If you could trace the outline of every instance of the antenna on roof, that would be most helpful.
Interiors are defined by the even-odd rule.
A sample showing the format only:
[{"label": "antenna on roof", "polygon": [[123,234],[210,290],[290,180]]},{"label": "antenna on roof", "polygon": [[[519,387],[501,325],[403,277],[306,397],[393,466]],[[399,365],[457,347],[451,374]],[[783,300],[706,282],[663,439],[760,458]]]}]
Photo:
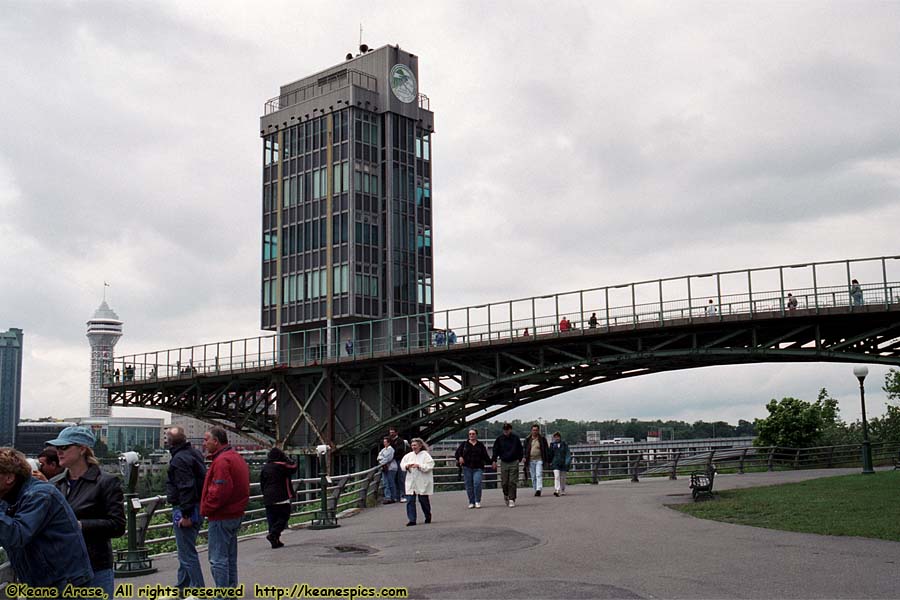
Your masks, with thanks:
[{"label": "antenna on roof", "polygon": [[359,46],[363,45],[362,44],[363,34],[363,28],[362,23],[360,23],[359,32]]}]

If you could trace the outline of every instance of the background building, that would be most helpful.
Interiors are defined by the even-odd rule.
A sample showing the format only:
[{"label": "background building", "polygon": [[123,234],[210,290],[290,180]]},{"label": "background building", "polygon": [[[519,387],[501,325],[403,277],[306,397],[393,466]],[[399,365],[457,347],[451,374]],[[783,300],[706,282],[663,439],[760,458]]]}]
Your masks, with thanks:
[{"label": "background building", "polygon": [[[394,45],[372,50],[362,46],[358,55],[348,54],[345,62],[281,87],[280,94],[267,102],[260,123],[263,151],[261,327],[281,332],[307,331],[306,345],[329,345],[329,352],[346,351],[346,340],[353,340],[358,351],[365,351],[369,339],[388,335],[402,337],[424,331],[433,303],[431,143],[434,121],[428,98],[418,91],[418,58]],[[372,332],[353,323],[384,318]],[[424,314],[412,321],[400,316]]]},{"label": "background building", "polygon": [[31,457],[36,457],[46,446],[46,442],[56,438],[61,431],[67,427],[77,425],[76,421],[57,421],[49,419],[42,419],[31,421],[22,421],[18,423],[15,448]]},{"label": "background building", "polygon": [[[193,446],[200,448],[204,439],[204,435],[213,425],[205,421],[188,416],[175,414],[171,414],[171,426],[180,426],[184,428],[187,440],[191,442]],[[239,449],[250,450],[264,449],[257,440],[228,431],[227,432],[229,444]]]},{"label": "background building", "polygon": [[0,333],[0,446],[15,446],[16,440],[16,429],[19,419],[21,399],[21,383],[23,352],[23,330],[11,327],[8,331]]},{"label": "background building", "polygon": [[140,448],[148,450],[159,450],[164,448],[164,437],[165,423],[163,418],[124,417],[107,417],[105,418],[96,418],[80,419],[80,425],[90,427],[96,438],[106,443],[109,453],[119,453]]},{"label": "background building", "polygon": [[111,310],[104,299],[92,317],[87,323],[87,335],[91,348],[90,413],[90,417],[108,417],[110,413],[107,390],[102,387],[103,377],[109,377],[112,363],[114,347],[123,333],[123,323],[115,312]]}]

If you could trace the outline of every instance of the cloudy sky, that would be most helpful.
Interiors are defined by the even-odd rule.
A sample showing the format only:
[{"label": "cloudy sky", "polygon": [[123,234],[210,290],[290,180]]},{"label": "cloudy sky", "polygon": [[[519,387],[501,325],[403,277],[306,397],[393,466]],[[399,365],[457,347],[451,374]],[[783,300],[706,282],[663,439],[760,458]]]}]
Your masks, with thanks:
[{"label": "cloudy sky", "polygon": [[[677,275],[780,264],[899,254],[900,205],[900,3],[876,2],[351,2],[43,2],[5,0],[0,15],[0,241],[0,329],[22,327],[26,337],[22,414],[27,417],[87,414],[90,355],[84,325],[99,303],[107,280],[109,302],[126,323],[118,354],[259,335],[260,169],[259,115],[281,85],[336,63],[357,45],[360,22],[368,45],[396,44],[420,56],[420,85],[437,116],[434,149],[436,302],[443,308]],[[681,418],[732,421],[762,417],[767,399],[794,396],[812,400],[823,385],[840,399],[844,419],[859,418],[856,384],[848,364],[808,364],[712,368],[637,378],[543,401],[510,414],[523,419]],[[884,368],[873,368],[868,391],[870,413],[882,412]]]}]

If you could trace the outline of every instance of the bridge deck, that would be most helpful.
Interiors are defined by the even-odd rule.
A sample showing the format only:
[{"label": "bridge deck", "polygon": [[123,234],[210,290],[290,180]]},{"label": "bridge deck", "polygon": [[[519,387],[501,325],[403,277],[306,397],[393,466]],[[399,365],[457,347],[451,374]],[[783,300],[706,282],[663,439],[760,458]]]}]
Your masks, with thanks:
[{"label": "bridge deck", "polygon": [[[435,523],[406,528],[403,504],[378,507],[341,521],[340,529],[321,531],[298,530],[284,533],[285,548],[273,551],[262,536],[239,544],[239,579],[250,587],[246,597],[253,597],[252,583],[286,586],[301,582],[317,586],[407,586],[412,598],[624,598],[637,597],[688,598],[835,597],[896,598],[896,563],[900,558],[900,544],[876,540],[799,534],[699,520],[669,509],[664,505],[690,500],[688,481],[655,479],[635,484],[624,482],[571,486],[568,495],[557,499],[550,494],[537,498],[522,489],[516,509],[504,508],[499,490],[485,490],[483,510],[467,510],[464,492],[447,492],[432,496]],[[858,471],[837,469],[716,476],[717,489],[773,484]],[[160,573],[127,581],[137,584],[174,583],[177,562],[172,556],[156,560]],[[207,585],[211,585],[206,552],[201,554]]]}]

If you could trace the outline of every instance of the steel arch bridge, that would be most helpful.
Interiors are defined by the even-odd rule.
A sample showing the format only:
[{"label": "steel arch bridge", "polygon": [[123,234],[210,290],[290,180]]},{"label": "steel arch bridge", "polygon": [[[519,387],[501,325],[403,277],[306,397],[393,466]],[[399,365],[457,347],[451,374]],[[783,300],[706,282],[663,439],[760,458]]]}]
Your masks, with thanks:
[{"label": "steel arch bridge", "polygon": [[[110,366],[107,384],[111,405],[149,407],[193,416],[305,453],[323,442],[346,454],[367,455],[389,425],[435,442],[471,424],[527,404],[587,386],[654,373],[718,365],[787,362],[843,362],[900,365],[900,277],[888,277],[900,268],[899,256],[684,276],[412,316],[379,328],[357,324],[343,330],[284,334],[120,357]],[[869,273],[868,283],[856,286],[850,273]],[[812,286],[792,283],[809,275]],[[377,329],[391,333],[377,338],[372,332]],[[625,296],[630,302],[618,304],[617,296]]]}]

